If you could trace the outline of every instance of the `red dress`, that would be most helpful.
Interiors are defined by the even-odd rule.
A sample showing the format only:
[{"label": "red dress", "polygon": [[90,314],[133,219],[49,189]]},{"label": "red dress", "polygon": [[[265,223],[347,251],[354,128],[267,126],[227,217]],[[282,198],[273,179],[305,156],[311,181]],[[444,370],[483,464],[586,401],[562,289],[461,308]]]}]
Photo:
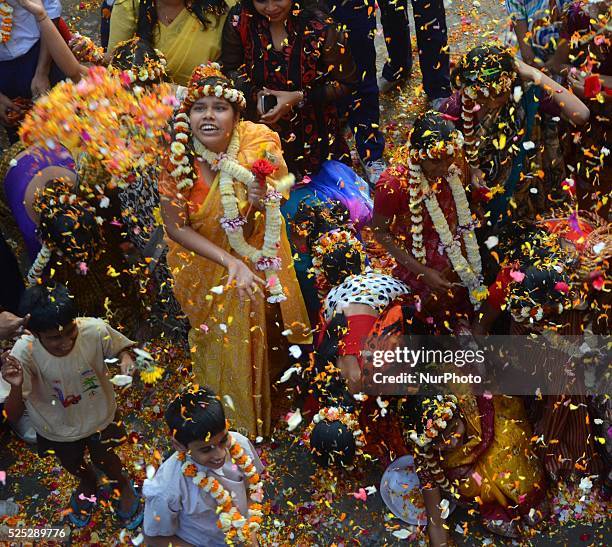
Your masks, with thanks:
[{"label": "red dress", "polygon": [[[374,213],[391,219],[390,230],[397,242],[412,255],[411,216],[409,206],[410,201],[408,184],[409,172],[407,166],[399,164],[389,168],[381,176],[376,186],[374,206]],[[433,296],[429,287],[413,273],[398,263],[392,274],[408,284],[421,299],[425,313],[430,314],[437,320],[451,320],[458,314],[465,315],[469,318],[474,314],[467,290],[463,287],[454,287],[446,294]],[[439,272],[451,282],[460,282],[446,253],[441,246],[441,241],[425,205],[422,209],[423,242],[426,255],[426,266]],[[455,234],[458,222],[455,203],[451,189],[446,179],[442,179],[437,188],[436,197],[448,223],[451,233]],[[462,180],[469,180],[467,165],[462,157],[458,163],[462,168]]]}]

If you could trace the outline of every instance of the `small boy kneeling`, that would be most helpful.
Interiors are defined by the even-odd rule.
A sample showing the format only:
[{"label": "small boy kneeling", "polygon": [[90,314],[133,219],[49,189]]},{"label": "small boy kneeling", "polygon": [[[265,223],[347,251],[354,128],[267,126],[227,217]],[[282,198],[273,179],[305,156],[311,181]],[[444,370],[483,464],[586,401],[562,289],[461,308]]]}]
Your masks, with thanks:
[{"label": "small boy kneeling", "polygon": [[142,505],[130,479],[124,475],[122,462],[113,450],[127,439],[126,429],[116,417],[117,407],[113,385],[109,380],[105,359],[117,356],[124,374],[134,364],[128,350],[134,343],[100,319],[79,317],[72,298],[65,286],[59,284],[52,286],[37,285],[26,290],[21,301],[20,312],[23,316],[30,314],[28,328],[32,334],[21,336],[2,365],[2,376],[12,387],[5,404],[6,415],[12,420],[18,420],[26,407],[36,432],[39,457],[55,454],[63,468],[80,480],[77,490],[71,495],[69,519],[73,525],[84,528],[90,521],[98,494],[96,473],[92,465],[85,461],[85,451],[88,450],[92,463],[118,485],[119,500],[115,511],[123,526],[132,530],[142,522],[143,514]]},{"label": "small boy kneeling", "polygon": [[161,465],[153,479],[144,481],[143,490],[145,501],[144,531],[147,546],[179,547],[196,546],[213,547],[226,545],[226,534],[240,544],[257,545],[256,533],[261,523],[261,505],[263,493],[260,475],[264,467],[247,437],[228,430],[223,407],[217,396],[209,389],[190,386],[169,405],[165,416],[172,435],[172,444],[177,451]]}]

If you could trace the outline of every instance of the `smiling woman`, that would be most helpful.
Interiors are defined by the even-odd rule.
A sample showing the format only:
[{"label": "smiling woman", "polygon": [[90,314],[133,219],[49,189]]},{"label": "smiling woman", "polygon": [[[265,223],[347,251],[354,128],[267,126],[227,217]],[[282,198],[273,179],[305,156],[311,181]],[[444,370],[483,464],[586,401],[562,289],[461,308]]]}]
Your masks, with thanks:
[{"label": "smiling woman", "polygon": [[[235,409],[230,413],[233,423],[253,435],[267,435],[270,430],[270,362],[283,366],[285,344],[279,339],[281,330],[290,328],[289,343],[309,342],[309,326],[305,308],[292,267],[291,253],[278,208],[280,183],[287,175],[278,136],[266,126],[240,121],[240,112],[244,105],[244,98],[220,72],[217,64],[201,65],[194,71],[184,100],[174,121],[174,138],[159,185],[165,226],[170,241],[168,259],[175,281],[175,293],[192,325],[189,337],[197,382],[231,398]],[[267,304],[263,294],[269,292],[268,303],[280,303],[280,307]],[[266,272],[266,288],[258,272]]]}]

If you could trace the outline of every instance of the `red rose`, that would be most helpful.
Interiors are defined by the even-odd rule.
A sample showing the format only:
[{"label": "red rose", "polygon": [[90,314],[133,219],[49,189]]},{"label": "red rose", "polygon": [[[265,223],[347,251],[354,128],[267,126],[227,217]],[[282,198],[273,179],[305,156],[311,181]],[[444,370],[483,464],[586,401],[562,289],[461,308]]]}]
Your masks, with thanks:
[{"label": "red rose", "polygon": [[259,159],[254,162],[251,168],[253,174],[262,186],[265,183],[266,178],[278,169],[278,167],[274,165],[266,159]]}]

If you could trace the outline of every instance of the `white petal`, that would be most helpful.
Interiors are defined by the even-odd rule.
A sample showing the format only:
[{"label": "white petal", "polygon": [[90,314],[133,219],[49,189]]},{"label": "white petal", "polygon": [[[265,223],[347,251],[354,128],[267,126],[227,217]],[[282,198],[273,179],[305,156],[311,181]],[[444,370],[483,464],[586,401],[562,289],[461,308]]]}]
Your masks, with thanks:
[{"label": "white petal", "polygon": [[296,411],[291,414],[287,421],[287,426],[288,431],[292,431],[297,428],[300,423],[302,422],[302,418],[301,413],[299,407]]},{"label": "white petal", "polygon": [[372,495],[376,493],[377,492],[377,488],[374,486],[366,486],[365,489],[368,495]]},{"label": "white petal", "polygon": [[224,287],[223,285],[219,285],[219,286],[212,287],[209,291],[219,295],[223,293],[224,291]]},{"label": "white petal", "polygon": [[226,405],[230,410],[235,411],[235,406],[232,398],[228,395],[224,395],[223,398],[224,401]]},{"label": "white petal", "polygon": [[297,345],[293,345],[289,347],[289,351],[293,358],[297,359],[302,355],[302,351],[300,347]]},{"label": "white petal", "polygon": [[127,386],[131,384],[133,380],[132,376],[119,374],[110,379],[110,382],[115,385],[119,387],[122,387]]},{"label": "white petal", "polygon": [[495,236],[489,236],[485,242],[485,246],[486,245],[488,249],[491,249],[498,245],[499,241],[499,239]]},{"label": "white petal", "polygon": [[412,533],[408,530],[404,529],[400,529],[393,532],[392,533],[393,536],[399,539],[403,540],[408,538],[411,534]]},{"label": "white petal", "polygon": [[535,148],[535,143],[532,141],[527,141],[523,142],[523,148],[527,151],[531,150]]},{"label": "white petal", "polygon": [[280,378],[279,383],[283,383],[289,380],[291,377],[295,372],[298,372],[302,369],[299,367],[291,367],[283,373],[282,377]]},{"label": "white petal", "polygon": [[137,546],[142,544],[144,540],[144,537],[142,533],[138,533],[140,534],[134,538],[132,538],[132,544]]},{"label": "white petal", "polygon": [[156,472],[156,468],[153,465],[149,464],[146,468],[146,473],[147,479],[152,480],[154,477]]}]

